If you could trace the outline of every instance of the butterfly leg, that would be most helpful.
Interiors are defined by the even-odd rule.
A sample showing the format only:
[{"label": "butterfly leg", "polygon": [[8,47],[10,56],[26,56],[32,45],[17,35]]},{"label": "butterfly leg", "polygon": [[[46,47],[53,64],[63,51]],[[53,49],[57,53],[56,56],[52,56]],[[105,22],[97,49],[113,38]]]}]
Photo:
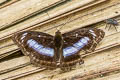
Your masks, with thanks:
[{"label": "butterfly leg", "polygon": [[112,25],[110,23],[108,30],[109,31]]},{"label": "butterfly leg", "polygon": [[69,62],[65,62],[61,65],[60,69],[61,67],[61,70],[65,71],[64,72],[73,70],[74,67],[75,69],[76,65],[75,66],[76,63]]},{"label": "butterfly leg", "polygon": [[79,63],[79,65],[84,64],[84,59],[83,61],[82,56]]},{"label": "butterfly leg", "polygon": [[105,30],[108,26],[108,24],[106,23]]},{"label": "butterfly leg", "polygon": [[112,25],[114,26],[116,31],[117,31],[117,29],[116,25]]},{"label": "butterfly leg", "polygon": [[65,66],[60,69],[63,70],[65,72],[71,71],[72,70],[72,66],[67,67]]}]

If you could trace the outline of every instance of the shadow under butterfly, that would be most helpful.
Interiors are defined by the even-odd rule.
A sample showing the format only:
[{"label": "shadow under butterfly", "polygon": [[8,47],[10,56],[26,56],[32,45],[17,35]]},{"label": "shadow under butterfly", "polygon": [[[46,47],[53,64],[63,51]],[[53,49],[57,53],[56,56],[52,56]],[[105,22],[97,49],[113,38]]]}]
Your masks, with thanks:
[{"label": "shadow under butterfly", "polygon": [[30,58],[31,63],[37,66],[41,66],[52,69],[59,68],[61,68],[63,70],[71,70],[72,67],[76,65],[76,63],[83,64],[84,62],[82,58],[81,57],[80,53],[81,51],[90,52],[94,51],[97,45],[103,38],[105,34],[103,30],[95,28],[81,28],[83,29],[78,29],[73,31],[62,34],[61,33],[59,30],[55,33],[55,36],[50,35],[46,33],[34,31],[26,31],[14,34],[13,39],[15,43],[19,46],[22,51],[24,55],[29,56]]}]

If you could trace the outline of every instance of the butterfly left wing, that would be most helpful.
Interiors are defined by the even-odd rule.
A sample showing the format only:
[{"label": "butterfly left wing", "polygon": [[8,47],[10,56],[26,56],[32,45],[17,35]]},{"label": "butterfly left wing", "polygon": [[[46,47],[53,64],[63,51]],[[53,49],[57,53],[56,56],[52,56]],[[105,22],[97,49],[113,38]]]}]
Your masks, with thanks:
[{"label": "butterfly left wing", "polygon": [[19,33],[18,33],[13,36],[13,39],[15,43],[19,46],[23,53],[24,54],[30,57],[30,59],[31,63],[32,63],[37,66],[45,66],[50,68],[51,67],[56,67],[55,57],[54,44],[53,38],[54,38],[53,36],[45,33],[33,31],[27,31]]},{"label": "butterfly left wing", "polygon": [[79,62],[80,63],[82,62],[83,64],[83,60],[82,60],[80,55],[79,52],[83,50],[83,51],[87,52],[91,52],[94,51],[97,45],[103,38],[105,34],[102,30],[94,28],[82,28],[84,29],[80,29],[76,30],[63,34],[63,38],[64,42],[63,47],[63,57],[61,66],[63,67],[67,67],[72,66]]}]

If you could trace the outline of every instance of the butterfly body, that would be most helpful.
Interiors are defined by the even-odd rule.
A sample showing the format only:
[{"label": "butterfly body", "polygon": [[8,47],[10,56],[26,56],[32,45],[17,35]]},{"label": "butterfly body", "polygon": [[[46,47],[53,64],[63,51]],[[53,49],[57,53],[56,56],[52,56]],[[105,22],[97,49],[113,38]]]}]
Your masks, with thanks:
[{"label": "butterfly body", "polygon": [[54,47],[56,55],[56,60],[60,62],[62,62],[60,60],[62,59],[59,59],[63,57],[62,50],[63,42],[63,38],[61,32],[58,30],[55,34],[54,40],[55,48]]},{"label": "butterfly body", "polygon": [[50,35],[45,33],[33,31],[27,31],[19,33],[16,33],[13,37],[14,42],[18,45],[24,54],[30,57],[31,63],[32,63],[37,66],[43,66],[49,68],[58,68],[58,67],[62,69],[71,68],[73,65],[74,67],[76,63],[83,63],[83,61],[80,54],[81,51],[90,52],[95,50],[97,44],[101,41],[105,34],[102,30],[94,28],[86,29],[88,28],[82,28],[84,29],[80,29],[72,31],[67,33],[61,34],[60,30],[55,33],[55,36]]}]

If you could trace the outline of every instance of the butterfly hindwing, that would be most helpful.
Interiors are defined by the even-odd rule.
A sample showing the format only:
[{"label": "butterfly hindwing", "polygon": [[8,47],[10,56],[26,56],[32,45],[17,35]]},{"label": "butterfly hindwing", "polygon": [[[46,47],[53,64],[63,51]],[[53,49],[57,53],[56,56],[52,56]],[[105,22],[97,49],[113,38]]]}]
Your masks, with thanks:
[{"label": "butterfly hindwing", "polygon": [[63,67],[66,67],[71,66],[79,62],[79,64],[82,60],[80,55],[79,52],[83,50],[86,52],[90,52],[94,51],[98,43],[101,41],[105,34],[102,30],[94,28],[82,28],[84,29],[80,29],[76,30],[63,34],[63,38],[64,42],[63,47],[63,55],[64,57],[62,61],[63,61],[62,64]]},{"label": "butterfly hindwing", "polygon": [[25,55],[29,56],[31,61],[31,63],[35,64],[35,65],[39,66],[44,65],[42,66],[55,67],[56,65],[56,63],[54,59],[55,55],[54,57],[55,52],[54,54],[55,50],[54,52],[54,40],[53,42],[54,37],[48,34],[40,32],[32,31],[26,31],[24,32],[18,33],[14,35],[13,39],[17,45],[18,45]]}]

